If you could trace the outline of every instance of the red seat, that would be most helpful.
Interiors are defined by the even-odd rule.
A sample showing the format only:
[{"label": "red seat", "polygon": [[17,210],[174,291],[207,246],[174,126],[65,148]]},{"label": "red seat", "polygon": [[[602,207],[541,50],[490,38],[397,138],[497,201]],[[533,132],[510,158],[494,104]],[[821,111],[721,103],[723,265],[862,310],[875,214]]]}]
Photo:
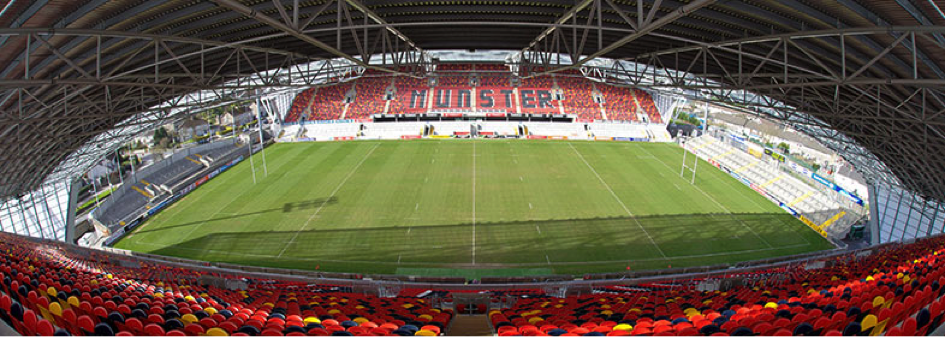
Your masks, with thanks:
[{"label": "red seat", "polygon": [[164,336],[165,334],[165,330],[160,325],[153,323],[146,325],[144,328],[145,333],[149,336]]},{"label": "red seat", "polygon": [[280,330],[269,328],[268,329],[264,329],[261,333],[262,336],[283,336],[283,334]]},{"label": "red seat", "polygon": [[184,329],[189,335],[193,335],[195,336],[204,334],[206,330],[201,325],[197,324],[190,324],[186,326],[185,325]]},{"label": "red seat", "polygon": [[77,322],[78,327],[83,330],[86,334],[90,334],[94,332],[94,328],[95,324],[91,317],[85,315],[81,315],[83,316],[78,317]]},{"label": "red seat", "polygon": [[908,336],[915,335],[916,330],[917,326],[917,322],[915,318],[913,317],[908,317],[903,323],[901,327],[901,330],[903,334]]},{"label": "red seat", "polygon": [[182,331],[178,330],[174,329],[176,330],[167,331],[165,335],[168,336],[186,336],[186,333]]},{"label": "red seat", "polygon": [[907,336],[907,334],[904,334],[900,328],[898,327],[893,327],[888,329],[888,330],[885,334],[885,336]]},{"label": "red seat", "polygon": [[792,332],[790,330],[784,329],[779,329],[772,335],[775,336],[792,336]]},{"label": "red seat", "polygon": [[35,332],[39,335],[44,336],[50,336],[54,333],[55,329],[51,323],[44,319],[40,319],[36,324],[36,328]]}]

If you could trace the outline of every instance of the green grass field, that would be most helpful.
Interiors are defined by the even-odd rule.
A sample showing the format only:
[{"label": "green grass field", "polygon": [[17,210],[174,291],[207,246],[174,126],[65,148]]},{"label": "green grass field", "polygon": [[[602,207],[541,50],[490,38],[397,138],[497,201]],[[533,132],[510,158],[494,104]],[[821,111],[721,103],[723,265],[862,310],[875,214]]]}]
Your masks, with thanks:
[{"label": "green grass field", "polygon": [[426,140],[418,141],[366,141],[277,144],[267,148],[268,176],[263,178],[260,154],[254,156],[258,183],[254,184],[249,160],[245,160],[155,216],[117,244],[117,248],[194,259],[262,266],[347,272],[461,276],[559,274],[623,271],[629,265],[635,270],[703,265],[759,259],[833,248],[827,241],[754,191],[706,163],[700,163],[695,185],[678,176],[684,150],[673,144],[613,142],[494,140]]}]

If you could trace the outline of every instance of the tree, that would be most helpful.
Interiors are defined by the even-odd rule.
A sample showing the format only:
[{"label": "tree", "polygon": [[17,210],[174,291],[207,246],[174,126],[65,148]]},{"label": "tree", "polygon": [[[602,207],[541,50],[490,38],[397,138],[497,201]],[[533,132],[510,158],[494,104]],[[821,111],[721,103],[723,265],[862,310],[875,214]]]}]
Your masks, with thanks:
[{"label": "tree", "polygon": [[685,113],[680,113],[677,117],[677,122],[681,122],[683,124],[689,124],[697,126],[699,126],[703,123],[698,118],[691,114]]},{"label": "tree", "polygon": [[173,138],[171,134],[163,127],[158,127],[155,131],[153,139],[155,146],[161,148],[168,148],[173,142]]},{"label": "tree", "polygon": [[160,144],[162,140],[168,137],[168,135],[167,131],[164,127],[160,127],[155,130],[153,138],[153,142],[156,144]]},{"label": "tree", "polygon": [[788,153],[790,148],[789,144],[786,144],[785,142],[781,142],[776,146],[780,149],[785,153]]}]

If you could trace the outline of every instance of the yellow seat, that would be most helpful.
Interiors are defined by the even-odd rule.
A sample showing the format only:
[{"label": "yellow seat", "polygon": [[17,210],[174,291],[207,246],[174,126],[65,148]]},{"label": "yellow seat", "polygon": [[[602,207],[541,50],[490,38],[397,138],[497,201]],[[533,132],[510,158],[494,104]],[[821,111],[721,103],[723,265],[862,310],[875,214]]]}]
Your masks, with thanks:
[{"label": "yellow seat", "polygon": [[778,308],[778,304],[774,302],[767,302],[764,307],[767,308],[776,309]]},{"label": "yellow seat", "polygon": [[181,316],[180,320],[184,322],[185,324],[189,324],[194,323],[199,321],[199,320],[195,315],[191,314],[185,314]]},{"label": "yellow seat", "polygon": [[632,326],[628,324],[622,323],[623,324],[619,324],[613,327],[613,330],[618,330],[629,331],[633,329],[633,327]]},{"label": "yellow seat", "polygon": [[878,308],[882,306],[885,302],[885,301],[884,297],[880,296],[876,296],[873,301],[873,306],[874,308]]},{"label": "yellow seat", "polygon": [[67,302],[70,306],[74,307],[78,307],[80,304],[80,299],[74,296],[70,296],[67,300]]},{"label": "yellow seat", "polygon": [[437,334],[431,331],[427,330],[420,330],[415,333],[415,336],[437,336]]},{"label": "yellow seat", "polygon": [[61,316],[62,314],[62,309],[59,303],[55,302],[49,304],[48,311],[51,313],[56,316]]},{"label": "yellow seat", "polygon": [[305,318],[304,318],[303,322],[307,324],[308,323],[314,323],[319,324],[322,322],[316,317],[310,316]]},{"label": "yellow seat", "polygon": [[866,331],[876,326],[877,324],[877,317],[874,315],[870,314],[870,315],[865,316],[861,322],[861,331]]},{"label": "yellow seat", "polygon": [[217,310],[214,308],[212,307],[208,307],[203,309],[207,314],[212,315],[217,313]]},{"label": "yellow seat", "polygon": [[48,295],[52,297],[56,297],[57,295],[57,290],[53,287],[48,287],[46,292],[47,292]]},{"label": "yellow seat", "polygon": [[217,327],[214,327],[207,330],[206,333],[207,336],[228,336],[227,332],[226,331],[222,329]]},{"label": "yellow seat", "polygon": [[878,323],[872,330],[869,334],[871,336],[879,336],[883,334],[885,332],[887,323],[889,322],[889,319],[883,321]]},{"label": "yellow seat", "polygon": [[363,324],[367,322],[369,322],[369,320],[363,317],[358,317],[351,320],[359,324]]},{"label": "yellow seat", "polygon": [[39,311],[39,315],[43,317],[43,319],[47,320],[48,321],[55,321],[55,317],[45,308],[42,308],[41,305],[38,309]]}]

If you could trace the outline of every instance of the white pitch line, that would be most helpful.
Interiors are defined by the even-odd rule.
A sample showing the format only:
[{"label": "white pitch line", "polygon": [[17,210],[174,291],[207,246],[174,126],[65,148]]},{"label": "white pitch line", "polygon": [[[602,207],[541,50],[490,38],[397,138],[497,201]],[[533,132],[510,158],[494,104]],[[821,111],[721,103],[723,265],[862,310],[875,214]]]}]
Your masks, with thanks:
[{"label": "white pitch line", "polygon": [[401,255],[398,255],[398,258],[397,263],[400,264],[401,262]]},{"label": "white pitch line", "polygon": [[[216,215],[224,214],[220,212],[225,209],[238,200],[243,195],[250,190],[248,190],[236,195],[233,199],[216,212],[207,218],[213,220]],[[181,237],[182,240],[187,238],[192,235],[194,231],[201,227],[205,224],[211,221],[204,221],[200,223],[192,226],[192,228],[188,231],[186,235]],[[140,242],[141,238],[137,238],[138,242]],[[136,232],[133,234],[137,234],[141,232]],[[175,203],[172,207],[177,205]]]},{"label": "white pitch line", "polygon": [[616,194],[610,186],[586,160],[582,154],[569,142],[568,144],[572,149],[595,175],[622,207],[644,233],[661,255],[664,258],[668,257],[665,254],[652,237],[633,214]]},{"label": "white pitch line", "polygon": [[476,250],[476,143],[477,142],[473,141],[473,145],[472,186],[472,252],[472,263],[475,264]]},{"label": "white pitch line", "polygon": [[532,203],[529,203],[529,208],[532,209],[533,209],[533,207]]},{"label": "white pitch line", "polygon": [[538,233],[540,236],[541,232],[540,227],[537,225],[535,226]]},{"label": "white pitch line", "polygon": [[520,178],[520,181],[524,181],[522,176],[518,177]]},{"label": "white pitch line", "polygon": [[415,210],[418,210],[419,206],[419,203],[416,203]]},{"label": "white pitch line", "polygon": [[549,265],[551,265],[551,263],[550,259],[546,253],[546,260]]},{"label": "white pitch line", "polygon": [[[741,192],[737,190],[728,182],[731,180],[725,179],[717,179],[723,181],[724,184],[730,189],[736,192]],[[758,203],[754,201],[754,199],[750,197],[746,197],[746,198],[761,209],[764,210],[765,207]]]},{"label": "white pitch line", "polygon": [[[691,185],[701,192],[701,193],[712,201],[723,210],[728,213],[730,217],[734,219],[766,245],[770,248],[774,248],[775,247],[762,237],[749,226],[742,220],[735,217],[730,210],[715,199],[715,198],[708,194],[702,189],[697,185],[693,184]],[[661,159],[657,158],[659,162],[667,168],[673,169]],[[644,147],[641,147],[643,150],[652,155],[653,154]],[[680,177],[681,180],[685,178]]]},{"label": "white pitch line", "polygon": [[408,229],[405,235],[409,235],[411,231],[412,227],[408,227]]},{"label": "white pitch line", "polygon": [[277,256],[277,257],[281,257],[287,249],[288,247],[292,245],[300,233],[304,230],[323,208],[354,174],[366,160],[376,149],[381,143],[377,143],[361,160],[338,185],[325,200],[307,220],[303,225],[293,236],[287,244]]}]

